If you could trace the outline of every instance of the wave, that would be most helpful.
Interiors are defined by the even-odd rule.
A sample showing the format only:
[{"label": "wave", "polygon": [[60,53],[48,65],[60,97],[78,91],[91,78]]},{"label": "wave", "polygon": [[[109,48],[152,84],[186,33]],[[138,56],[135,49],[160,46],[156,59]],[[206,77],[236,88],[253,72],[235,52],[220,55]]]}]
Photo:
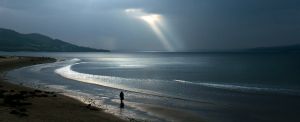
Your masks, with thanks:
[{"label": "wave", "polygon": [[68,61],[73,62],[78,62],[82,60],[78,58],[74,58]]},{"label": "wave", "polygon": [[[138,82],[138,80],[134,80],[130,79],[117,77],[107,76],[96,75],[83,73],[77,72],[72,70],[71,68],[73,65],[69,65],[55,70],[55,74],[56,73],[63,77],[70,79],[87,83],[99,85],[112,88],[120,89],[128,91],[137,92],[148,94],[158,95],[162,95],[161,93],[143,89],[133,88],[131,86],[131,88],[121,83],[124,82],[129,81],[134,82]],[[78,63],[74,64],[75,65],[80,63]]]},{"label": "wave", "polygon": [[[156,87],[155,84],[168,83],[166,84],[171,86],[172,82],[164,80],[150,79],[140,79],[126,78],[111,76],[107,76],[88,74],[79,72],[72,70],[72,66],[80,64],[86,62],[80,62],[79,63],[80,59],[73,59],[69,62],[73,62],[72,63],[68,65],[55,70],[55,74],[56,73],[63,77],[70,79],[87,83],[99,85],[129,91],[141,93],[154,95],[159,96],[163,96],[172,97],[172,96],[162,93],[162,91],[159,91],[153,88],[154,89],[147,89],[150,87]],[[262,92],[281,93],[293,95],[300,95],[300,91],[299,90],[291,89],[280,88],[264,87],[252,86],[241,84],[227,84],[223,83],[201,82],[194,82],[183,80],[174,79],[172,83],[176,82],[180,84],[186,84],[195,85],[212,88],[228,90],[244,92],[249,92],[260,93]]]},{"label": "wave", "polygon": [[275,88],[260,87],[252,86],[237,85],[233,84],[224,84],[216,83],[198,82],[193,82],[182,80],[173,80],[176,82],[190,84],[203,86],[208,87],[222,89],[228,90],[232,90],[248,92],[269,92],[280,93],[284,93],[294,95],[300,95],[300,91],[298,90],[291,89]]},{"label": "wave", "polygon": [[[204,103],[204,101],[200,101],[196,99],[183,97],[176,96],[169,94],[167,94],[158,90],[154,90],[152,89],[148,90],[146,89],[152,86],[147,86],[151,84],[149,83],[155,84],[161,82],[165,82],[161,80],[147,79],[133,79],[117,77],[109,76],[96,75],[83,73],[77,72],[72,70],[72,66],[76,65],[81,63],[76,63],[72,65],[68,65],[55,70],[54,72],[59,75],[65,78],[73,80],[91,84],[94,84],[106,87],[123,90],[128,91],[135,93],[138,93],[146,95],[161,97],[174,99],[191,101]],[[143,81],[143,85],[138,85],[142,82],[140,81]]]}]

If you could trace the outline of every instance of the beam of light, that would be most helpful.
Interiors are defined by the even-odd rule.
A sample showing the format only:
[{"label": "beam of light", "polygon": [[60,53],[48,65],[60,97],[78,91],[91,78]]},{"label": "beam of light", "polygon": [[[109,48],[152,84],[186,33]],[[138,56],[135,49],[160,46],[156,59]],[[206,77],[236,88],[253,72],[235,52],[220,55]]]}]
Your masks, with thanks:
[{"label": "beam of light", "polygon": [[126,9],[125,12],[138,18],[139,19],[140,19],[147,23],[149,26],[153,31],[160,41],[161,43],[167,51],[175,51],[173,46],[170,41],[162,30],[168,30],[163,28],[163,19],[162,15],[156,14],[146,13],[148,12],[143,11],[143,9]]},{"label": "beam of light", "polygon": [[152,14],[154,15],[141,16],[140,18],[149,24],[149,25],[160,40],[161,42],[168,51],[174,51],[173,47],[172,46],[169,41],[159,27],[159,24],[161,24],[161,16],[156,14]]}]

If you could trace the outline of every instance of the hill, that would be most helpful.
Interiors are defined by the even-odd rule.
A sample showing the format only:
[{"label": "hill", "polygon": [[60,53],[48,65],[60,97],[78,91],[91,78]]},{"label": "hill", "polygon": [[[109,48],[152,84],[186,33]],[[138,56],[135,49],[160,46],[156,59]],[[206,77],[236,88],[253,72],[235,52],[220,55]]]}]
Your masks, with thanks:
[{"label": "hill", "polygon": [[86,47],[83,47],[68,43],[58,39],[53,39],[47,36],[40,34],[35,33],[29,34],[22,34],[12,30],[0,28],[0,51],[10,51],[14,52],[15,51],[33,51],[54,52],[108,52],[108,50],[99,49],[95,49]]}]

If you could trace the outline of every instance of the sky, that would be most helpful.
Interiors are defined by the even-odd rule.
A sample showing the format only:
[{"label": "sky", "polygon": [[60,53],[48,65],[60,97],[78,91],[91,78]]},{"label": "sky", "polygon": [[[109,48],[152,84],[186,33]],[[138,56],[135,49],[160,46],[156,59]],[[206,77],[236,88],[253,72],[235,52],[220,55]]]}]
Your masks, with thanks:
[{"label": "sky", "polygon": [[240,49],[258,47],[288,45],[300,43],[300,0],[25,0],[0,0],[0,28],[6,28],[15,30],[22,33],[39,33],[68,42],[79,45],[102,49],[129,51],[178,51],[201,50],[207,50]]}]

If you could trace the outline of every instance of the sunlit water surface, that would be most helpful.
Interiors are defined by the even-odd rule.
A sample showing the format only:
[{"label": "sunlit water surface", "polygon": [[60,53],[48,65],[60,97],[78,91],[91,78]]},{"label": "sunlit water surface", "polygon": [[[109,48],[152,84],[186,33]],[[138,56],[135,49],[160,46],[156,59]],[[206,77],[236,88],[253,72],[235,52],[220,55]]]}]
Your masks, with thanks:
[{"label": "sunlit water surface", "polygon": [[[65,94],[79,99],[85,102],[92,102],[88,98],[92,98],[95,104],[109,112],[125,118],[135,118],[143,120],[158,121],[199,121],[203,120],[212,121],[280,121],[288,118],[291,120],[299,120],[296,113],[300,113],[299,97],[300,95],[300,54],[229,54],[173,53],[25,53],[2,53],[2,55],[18,55],[45,56],[57,58],[58,62],[27,67],[11,71],[6,76],[13,82],[46,89],[59,91]],[[125,109],[119,109],[119,93],[121,90],[125,91]]]}]

